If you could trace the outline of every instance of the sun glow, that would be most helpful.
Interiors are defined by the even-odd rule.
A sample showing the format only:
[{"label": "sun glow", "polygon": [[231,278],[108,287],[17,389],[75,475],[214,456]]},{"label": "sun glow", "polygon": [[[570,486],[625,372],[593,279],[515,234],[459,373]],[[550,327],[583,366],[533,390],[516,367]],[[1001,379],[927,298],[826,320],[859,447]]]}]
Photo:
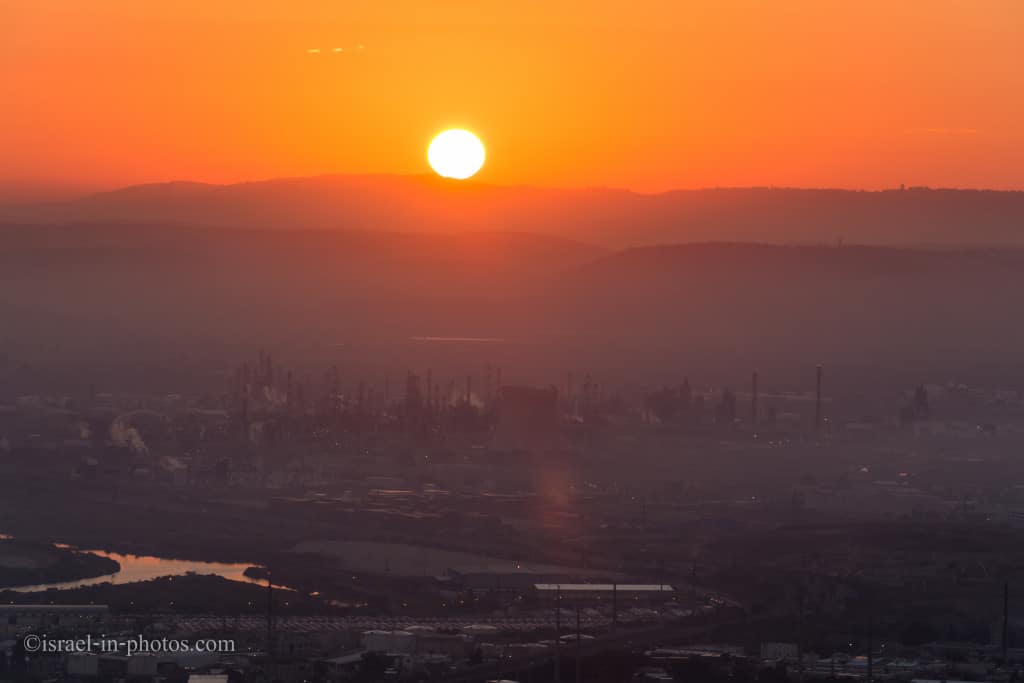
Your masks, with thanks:
[{"label": "sun glow", "polygon": [[434,171],[442,177],[462,180],[470,177],[477,173],[483,165],[486,157],[485,147],[478,137],[469,131],[458,129],[451,129],[438,134],[430,143],[427,154],[429,164]]}]

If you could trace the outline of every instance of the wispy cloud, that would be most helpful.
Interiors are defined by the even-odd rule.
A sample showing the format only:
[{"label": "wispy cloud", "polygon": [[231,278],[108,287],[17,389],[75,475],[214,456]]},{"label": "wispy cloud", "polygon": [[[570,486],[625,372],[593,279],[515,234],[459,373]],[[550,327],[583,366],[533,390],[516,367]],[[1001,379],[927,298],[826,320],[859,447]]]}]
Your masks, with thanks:
[{"label": "wispy cloud", "polygon": [[939,135],[970,135],[979,133],[980,129],[970,128],[933,127],[911,128],[905,132],[912,133],[919,133]]},{"label": "wispy cloud", "polygon": [[[333,54],[340,54],[358,52],[366,50],[364,44],[360,43],[356,45],[348,47],[338,47],[330,48],[328,51]],[[306,50],[306,53],[312,55],[318,55],[326,51],[318,47],[316,48],[310,48]]]}]

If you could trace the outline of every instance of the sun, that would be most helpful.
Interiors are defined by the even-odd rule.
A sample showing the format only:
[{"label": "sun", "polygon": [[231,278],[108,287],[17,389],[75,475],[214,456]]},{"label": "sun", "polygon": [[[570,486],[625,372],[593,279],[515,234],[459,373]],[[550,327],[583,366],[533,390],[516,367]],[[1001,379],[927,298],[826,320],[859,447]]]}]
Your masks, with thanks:
[{"label": "sun", "polygon": [[449,129],[437,135],[430,143],[427,154],[428,161],[432,169],[441,177],[463,180],[475,175],[484,164],[486,154],[484,146],[478,137],[469,131],[460,129]]}]

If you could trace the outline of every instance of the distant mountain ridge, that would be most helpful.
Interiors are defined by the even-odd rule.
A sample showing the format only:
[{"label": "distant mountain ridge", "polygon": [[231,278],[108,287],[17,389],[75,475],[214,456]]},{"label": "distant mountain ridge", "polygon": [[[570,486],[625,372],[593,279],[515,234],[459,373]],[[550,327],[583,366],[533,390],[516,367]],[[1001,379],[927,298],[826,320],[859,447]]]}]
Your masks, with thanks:
[{"label": "distant mountain ridge", "polygon": [[770,188],[683,190],[648,195],[613,189],[560,189],[494,185],[446,180],[430,176],[364,175],[334,175],[218,185],[186,182],[141,185],[60,202],[0,206],[0,223],[153,223],[284,229],[334,229],[440,233],[469,231],[524,232],[568,238],[612,248],[661,244],[718,241],[782,244],[831,244],[844,243],[913,246],[1024,246],[1024,192],[913,188],[905,190],[865,191]]}]

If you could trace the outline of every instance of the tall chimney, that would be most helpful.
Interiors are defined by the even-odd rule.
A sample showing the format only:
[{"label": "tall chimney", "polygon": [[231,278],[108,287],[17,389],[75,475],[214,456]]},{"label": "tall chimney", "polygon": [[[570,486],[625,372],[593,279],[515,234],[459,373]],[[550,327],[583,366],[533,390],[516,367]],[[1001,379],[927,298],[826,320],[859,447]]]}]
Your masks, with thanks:
[{"label": "tall chimney", "polygon": [[818,365],[816,369],[816,388],[815,411],[815,422],[814,426],[816,431],[820,430],[821,424],[821,410],[822,390],[823,370],[821,365]]},{"label": "tall chimney", "polygon": [[758,406],[759,390],[758,383],[759,377],[757,372],[753,372],[751,382],[751,424],[753,428],[756,428],[758,423]]}]

